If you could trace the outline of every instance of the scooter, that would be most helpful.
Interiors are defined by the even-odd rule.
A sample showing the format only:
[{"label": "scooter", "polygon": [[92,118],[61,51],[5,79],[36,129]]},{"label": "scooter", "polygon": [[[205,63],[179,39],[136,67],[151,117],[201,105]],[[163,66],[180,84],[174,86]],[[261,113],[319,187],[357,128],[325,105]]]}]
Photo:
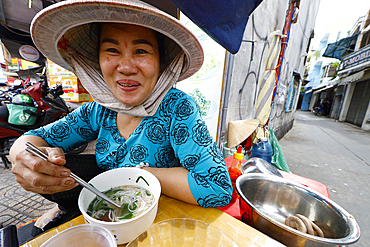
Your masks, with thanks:
[{"label": "scooter", "polygon": [[[4,164],[5,168],[9,168],[10,162],[7,157],[7,156],[12,145],[18,137],[28,131],[53,122],[67,115],[71,111],[64,100],[60,97],[63,93],[62,84],[49,89],[45,76],[37,77],[41,81],[31,84],[23,83],[24,89],[18,90],[17,93],[30,96],[33,100],[37,109],[37,113],[26,112],[36,117],[35,123],[31,125],[17,125],[8,123],[9,113],[6,103],[0,107],[0,157]],[[87,144],[85,144],[71,151],[71,153],[80,153],[86,148]],[[35,75],[31,73],[24,82],[31,81],[30,78]]]},{"label": "scooter", "polygon": [[16,79],[18,80],[14,80],[13,84],[10,88],[6,83],[2,82],[0,83],[0,87],[2,87],[2,89],[0,91],[0,105],[5,105],[11,102],[14,96],[20,93],[25,87],[23,84],[22,80]]},{"label": "scooter", "polygon": [[324,114],[324,109],[323,111],[322,107],[318,106],[319,107],[315,107],[313,113],[317,116],[323,116]]}]

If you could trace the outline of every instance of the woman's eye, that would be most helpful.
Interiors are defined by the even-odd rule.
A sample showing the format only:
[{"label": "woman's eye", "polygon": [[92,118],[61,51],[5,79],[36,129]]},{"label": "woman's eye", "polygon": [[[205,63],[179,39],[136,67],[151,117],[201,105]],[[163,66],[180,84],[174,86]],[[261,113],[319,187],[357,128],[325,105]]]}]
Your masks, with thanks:
[{"label": "woman's eye", "polygon": [[119,53],[117,49],[113,48],[109,48],[105,50],[108,52],[117,53]]},{"label": "woman's eye", "polygon": [[142,54],[149,53],[147,51],[142,49],[138,49],[137,51],[136,49],[136,54]]}]

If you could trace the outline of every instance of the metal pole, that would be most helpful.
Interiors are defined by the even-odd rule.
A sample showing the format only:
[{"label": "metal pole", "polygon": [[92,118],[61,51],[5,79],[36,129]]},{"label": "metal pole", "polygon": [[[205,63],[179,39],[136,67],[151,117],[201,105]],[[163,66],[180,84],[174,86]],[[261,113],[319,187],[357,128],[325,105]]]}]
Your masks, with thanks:
[{"label": "metal pole", "polygon": [[228,52],[227,51],[226,60],[226,67],[225,65],[226,70],[224,84],[222,92],[222,96],[220,108],[220,119],[217,138],[217,143],[222,152],[225,134],[226,124],[226,120],[228,107],[230,91],[232,74],[234,63],[234,55]]}]

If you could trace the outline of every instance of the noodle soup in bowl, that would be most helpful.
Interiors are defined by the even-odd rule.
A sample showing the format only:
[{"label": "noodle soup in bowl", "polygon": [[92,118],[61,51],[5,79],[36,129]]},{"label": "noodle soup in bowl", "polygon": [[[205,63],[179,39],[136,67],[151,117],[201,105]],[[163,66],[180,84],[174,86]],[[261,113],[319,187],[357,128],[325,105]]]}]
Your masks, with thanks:
[{"label": "noodle soup in bowl", "polygon": [[[158,203],[161,193],[161,187],[157,178],[151,172],[136,168],[118,168],[101,173],[88,182],[102,192],[109,194],[110,198],[114,192],[116,198],[120,197],[124,198],[129,197],[129,202],[124,199],[120,199],[126,206],[119,210],[120,213],[114,217],[107,213],[105,219],[99,220],[91,216],[91,209],[95,207],[97,210],[108,204],[104,200],[102,203],[97,202],[96,195],[84,188],[80,194],[78,202],[79,208],[84,218],[86,223],[102,226],[113,233],[118,245],[128,243],[141,233],[149,228],[154,221],[157,213]],[[140,201],[150,200],[147,208],[141,206]],[[104,220],[111,220],[114,218],[119,221],[111,222]],[[131,212],[135,212],[138,216],[133,216]],[[140,212],[136,212],[138,208]]]}]

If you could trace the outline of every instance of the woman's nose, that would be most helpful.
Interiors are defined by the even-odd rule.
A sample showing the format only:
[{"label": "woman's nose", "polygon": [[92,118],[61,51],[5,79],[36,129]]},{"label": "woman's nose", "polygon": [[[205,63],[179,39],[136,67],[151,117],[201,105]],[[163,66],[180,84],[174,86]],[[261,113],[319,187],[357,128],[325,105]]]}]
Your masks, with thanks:
[{"label": "woman's nose", "polygon": [[119,61],[119,63],[117,69],[120,73],[129,74],[137,73],[138,71],[138,69],[133,58],[130,56],[122,56]]}]

